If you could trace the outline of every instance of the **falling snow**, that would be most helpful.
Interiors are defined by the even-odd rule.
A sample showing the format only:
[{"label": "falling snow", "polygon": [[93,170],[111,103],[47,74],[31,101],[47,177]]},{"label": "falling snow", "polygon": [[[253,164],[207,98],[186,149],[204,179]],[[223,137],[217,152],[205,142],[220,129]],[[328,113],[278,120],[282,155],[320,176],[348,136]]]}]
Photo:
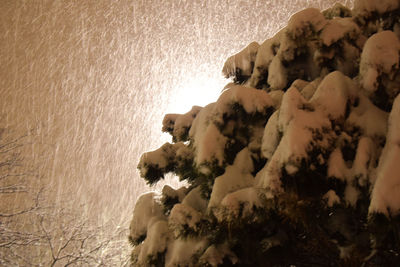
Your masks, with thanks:
[{"label": "falling snow", "polygon": [[[81,3],[54,1],[32,2],[5,0],[0,7],[1,26],[0,37],[0,63],[1,126],[13,129],[18,133],[33,132],[34,140],[26,148],[24,156],[27,165],[33,166],[41,182],[51,188],[51,202],[62,204],[67,199],[73,199],[76,206],[85,205],[82,213],[92,217],[97,225],[110,224],[127,229],[132,210],[138,196],[149,188],[140,180],[136,165],[142,153],[159,146],[169,139],[160,133],[163,114],[188,111],[192,105],[203,105],[216,100],[226,82],[220,72],[226,58],[242,48],[251,41],[261,42],[275,33],[285,24],[290,15],[305,7],[326,8],[336,2],[319,0],[307,1],[266,1],[255,0],[245,3],[241,1],[179,1],[155,2],[150,5],[146,1]],[[168,182],[177,185],[177,181],[172,177]],[[353,1],[340,1],[349,6]]]}]

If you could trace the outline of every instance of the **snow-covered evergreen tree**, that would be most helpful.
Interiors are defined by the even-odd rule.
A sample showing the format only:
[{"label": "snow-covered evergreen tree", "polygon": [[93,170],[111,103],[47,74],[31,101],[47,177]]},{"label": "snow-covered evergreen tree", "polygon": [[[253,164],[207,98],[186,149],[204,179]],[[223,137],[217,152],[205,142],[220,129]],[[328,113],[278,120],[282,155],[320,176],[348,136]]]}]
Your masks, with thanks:
[{"label": "snow-covered evergreen tree", "polygon": [[202,108],[197,106],[185,114],[167,114],[163,122],[163,131],[172,134],[172,143],[167,143],[157,150],[143,154],[138,167],[142,176],[150,184],[156,183],[171,171],[189,184],[177,190],[165,185],[160,195],[150,193],[142,195],[137,202],[130,228],[130,240],[133,246],[132,261],[134,266],[346,266],[398,266],[400,262],[400,98],[400,72],[399,68],[400,38],[400,0],[355,0],[353,11],[339,4],[322,12],[313,8],[306,9],[292,16],[286,27],[262,44],[252,43],[242,51],[228,59],[223,68],[223,74],[234,81],[227,85],[217,101]]}]

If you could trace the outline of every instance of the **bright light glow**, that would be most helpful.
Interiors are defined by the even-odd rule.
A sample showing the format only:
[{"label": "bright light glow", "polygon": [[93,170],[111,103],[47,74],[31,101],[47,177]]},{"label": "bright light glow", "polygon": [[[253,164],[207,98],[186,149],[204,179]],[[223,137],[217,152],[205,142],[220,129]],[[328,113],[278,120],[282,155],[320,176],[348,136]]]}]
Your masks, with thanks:
[{"label": "bright light glow", "polygon": [[192,77],[185,75],[183,80],[181,80],[176,88],[174,88],[168,108],[168,112],[173,113],[177,113],[181,114],[189,111],[193,105],[204,106],[208,104],[217,100],[222,90],[228,81],[228,80],[223,78],[222,75],[212,75],[212,73],[219,73],[219,71],[214,70],[210,70],[210,73],[204,72],[198,73],[196,77]]}]

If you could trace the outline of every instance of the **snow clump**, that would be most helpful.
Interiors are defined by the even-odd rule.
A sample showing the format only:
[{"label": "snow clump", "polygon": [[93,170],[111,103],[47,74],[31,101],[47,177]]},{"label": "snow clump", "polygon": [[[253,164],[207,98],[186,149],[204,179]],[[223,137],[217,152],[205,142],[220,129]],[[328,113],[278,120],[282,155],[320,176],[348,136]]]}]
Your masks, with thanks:
[{"label": "snow clump", "polygon": [[400,49],[400,5],[398,0],[356,0],[352,10],[338,3],[324,12],[311,7],[293,15],[286,26],[275,35],[260,44],[253,42],[235,55],[227,59],[222,72],[230,80],[216,101],[204,107],[194,107],[186,114],[167,114],[164,119],[162,130],[171,134],[173,140],[156,150],[143,154],[138,165],[141,176],[150,184],[155,184],[167,173],[172,172],[187,183],[178,190],[166,185],[160,194],[149,193],[140,197],[136,203],[130,229],[130,240],[133,246],[132,263],[136,266],[312,266],[398,266],[400,261],[400,95],[399,55]]}]

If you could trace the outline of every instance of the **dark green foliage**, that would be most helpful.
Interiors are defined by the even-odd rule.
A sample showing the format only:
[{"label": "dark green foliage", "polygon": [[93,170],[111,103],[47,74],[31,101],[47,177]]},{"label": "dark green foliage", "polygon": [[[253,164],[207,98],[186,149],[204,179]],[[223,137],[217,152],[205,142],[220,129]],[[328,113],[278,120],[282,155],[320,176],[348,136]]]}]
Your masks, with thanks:
[{"label": "dark green foliage", "polygon": [[387,267],[398,267],[400,262],[400,257],[398,253],[399,252],[391,251],[380,251],[382,250],[378,251],[369,258],[363,266],[368,267],[384,266]]},{"label": "dark green foliage", "polygon": [[132,236],[128,236],[129,243],[133,246],[139,245],[141,243],[145,240],[146,236],[147,235],[143,235],[141,236],[136,239],[132,238]]},{"label": "dark green foliage", "polygon": [[164,118],[163,122],[163,126],[162,131],[168,133],[172,136],[173,136],[173,132],[175,124],[175,117],[168,117],[168,115],[167,114]]},{"label": "dark green foliage", "polygon": [[169,166],[169,168],[159,168],[159,166],[157,165],[150,165],[147,167],[147,171],[146,174],[144,178],[146,180],[147,184],[152,185],[156,184],[160,179],[164,178],[164,175],[170,171],[173,170],[172,166]]},{"label": "dark green foliage", "polygon": [[334,17],[351,17],[352,13],[350,9],[346,7],[339,3],[336,3],[333,7],[323,11],[323,15],[328,19],[332,19]]},{"label": "dark green foliage", "polygon": [[[382,79],[385,77],[378,77],[378,82],[379,86],[377,90],[374,93],[372,97],[373,101],[374,104],[380,108],[385,111],[390,112],[392,106],[393,100],[394,99],[390,99],[390,98],[382,84]],[[384,75],[383,75],[381,76],[386,76]]]},{"label": "dark green foliage", "polygon": [[187,141],[189,138],[189,132],[190,128],[188,127],[183,127],[184,130],[182,134],[178,136],[173,136],[173,142],[182,141]]},{"label": "dark green foliage", "polygon": [[387,251],[393,251],[394,254],[400,254],[400,214],[394,217],[390,216],[389,217],[383,214],[379,213],[375,213],[370,216],[368,224],[369,224],[369,229],[373,237],[374,244],[374,248],[377,249]]},{"label": "dark green foliage", "polygon": [[164,267],[165,261],[165,252],[160,252],[159,254],[158,252],[156,256],[149,256],[148,263],[153,267]]},{"label": "dark green foliage", "polygon": [[212,162],[207,162],[201,166],[205,166],[210,170],[210,174],[206,174],[199,172],[197,172],[197,177],[196,175],[194,180],[190,180],[192,186],[199,186],[201,187],[202,197],[205,199],[209,199],[210,197],[215,178],[221,175],[225,172],[225,167],[227,166],[220,166],[216,160]]},{"label": "dark green foliage", "polygon": [[[142,177],[146,180],[149,185],[152,185],[156,183],[161,179],[164,178],[165,174],[172,172],[179,176],[181,180],[189,179],[196,177],[197,173],[193,161],[193,149],[190,145],[186,145],[182,143],[174,143],[176,144],[165,143],[162,147],[155,151],[149,152],[143,155],[138,166]],[[159,157],[168,163],[164,166],[160,166],[157,162],[152,162],[154,154]],[[181,154],[177,153],[181,151]]]},{"label": "dark green foliage", "polygon": [[296,56],[294,60],[288,62],[282,61],[283,65],[287,68],[288,74],[287,72],[288,80],[287,87],[283,90],[286,91],[295,80],[300,79],[307,81],[312,81],[320,75],[321,70],[313,61],[313,55],[315,51],[316,47],[309,42],[302,52]]},{"label": "dark green foliage", "polygon": [[178,163],[176,167],[171,170],[173,172],[179,177],[181,181],[185,180],[192,181],[196,176],[197,178],[198,174],[194,165],[193,158],[182,158]]},{"label": "dark green foliage", "polygon": [[[325,174],[326,167],[321,166],[311,172],[304,167],[301,168],[295,175],[291,175],[287,174],[285,169],[282,170],[282,176],[281,181],[286,192],[292,192],[298,195],[300,199],[315,197],[319,198],[329,190]],[[303,160],[302,166],[306,165]]]},{"label": "dark green foliage", "polygon": [[346,182],[342,180],[332,177],[328,177],[326,182],[328,190],[334,190],[337,195],[341,198],[345,197],[344,196],[344,191],[346,186]]},{"label": "dark green foliage", "polygon": [[370,233],[371,233],[373,249],[374,249],[366,262],[366,266],[399,266],[400,260],[400,215],[394,216],[394,217],[385,215],[380,213],[374,213],[369,217],[368,224],[368,228]]},{"label": "dark green foliage", "polygon": [[267,84],[268,76],[268,68],[264,67],[257,67],[259,71],[260,75],[260,77],[258,77],[258,82],[255,86],[255,88],[259,89],[263,89]]},{"label": "dark green foliage", "polygon": [[258,155],[259,156],[252,156],[252,158],[254,169],[252,173],[250,173],[254,176],[264,167],[267,161],[268,160],[264,158]]},{"label": "dark green foliage", "polygon": [[163,205],[164,211],[164,213],[168,215],[175,204],[179,203],[179,199],[178,197],[174,197],[164,196],[164,194],[161,200],[161,201]]},{"label": "dark green foliage", "polygon": [[134,240],[130,234],[128,237],[128,240],[131,246],[133,246],[137,245],[135,241]]},{"label": "dark green foliage", "polygon": [[[235,70],[235,74],[233,76],[233,81],[240,84],[246,82],[250,77],[249,75],[245,75],[243,74],[243,70],[239,68],[236,68]],[[252,67],[251,68],[252,70],[254,66],[254,62],[251,62]]]}]

